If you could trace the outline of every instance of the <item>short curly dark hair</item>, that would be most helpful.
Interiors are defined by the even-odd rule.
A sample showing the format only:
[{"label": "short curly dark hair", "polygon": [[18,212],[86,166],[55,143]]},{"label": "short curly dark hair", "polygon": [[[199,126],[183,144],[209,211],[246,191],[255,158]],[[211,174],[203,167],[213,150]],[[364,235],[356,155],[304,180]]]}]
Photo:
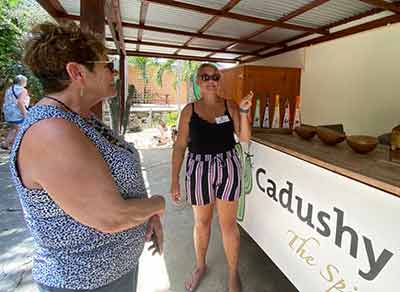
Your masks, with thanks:
[{"label": "short curly dark hair", "polygon": [[72,62],[76,62],[82,64],[92,71],[94,67],[94,63],[86,63],[89,61],[98,61],[101,56],[106,55],[107,51],[103,42],[90,33],[82,32],[80,28],[73,22],[68,22],[61,25],[49,22],[45,22],[34,27],[29,35],[28,39],[25,46],[24,59],[24,63],[28,65],[36,77],[41,81],[45,93],[52,93],[61,91],[69,86],[70,80],[66,68],[67,63]]}]

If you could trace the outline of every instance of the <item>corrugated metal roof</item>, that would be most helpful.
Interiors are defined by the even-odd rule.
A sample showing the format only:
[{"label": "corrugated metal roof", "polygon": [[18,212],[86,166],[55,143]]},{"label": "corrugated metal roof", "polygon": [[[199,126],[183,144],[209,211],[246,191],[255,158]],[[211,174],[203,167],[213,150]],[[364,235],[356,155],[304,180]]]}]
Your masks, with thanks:
[{"label": "corrugated metal roof", "polygon": [[346,18],[363,13],[374,8],[374,7],[365,3],[360,1],[338,0],[332,0],[328,2],[307,12],[288,21],[290,23],[306,26],[313,27],[322,27]]},{"label": "corrugated metal roof", "polygon": [[229,45],[231,42],[218,41],[214,40],[205,39],[199,38],[195,38],[190,42],[189,46],[196,46],[208,48],[213,49],[220,49]]},{"label": "corrugated metal roof", "polygon": [[80,15],[80,1],[72,0],[59,0],[59,2],[68,13],[68,14],[75,15]]},{"label": "corrugated metal roof", "polygon": [[107,41],[106,40],[105,45],[108,49],[116,49],[115,43],[112,41]]},{"label": "corrugated metal roof", "polygon": [[150,4],[148,8],[145,24],[147,25],[156,26],[187,31],[194,32],[198,31],[212,16],[207,15],[182,9],[171,7],[167,7],[163,5],[154,4]]},{"label": "corrugated metal roof", "polygon": [[[288,23],[309,27],[318,28],[338,22],[371,10],[376,7],[357,0],[331,0],[288,21]],[[148,8],[145,20],[145,25],[171,29],[179,31],[197,32],[214,16],[190,10],[148,2]],[[240,14],[271,20],[276,20],[299,9],[314,0],[242,0],[229,11]],[[220,37],[225,37],[245,39],[266,26],[255,23],[251,23],[224,17],[219,17],[217,21],[203,33],[207,35],[216,35]],[[272,43],[284,41],[302,34],[304,32],[274,27],[254,37],[250,40]],[[165,33],[143,30],[143,41],[168,44],[182,45],[188,41],[191,37],[170,33]],[[142,0],[120,0],[122,22],[135,24],[139,23]],[[226,49],[226,53],[218,53],[212,56],[218,58],[234,59],[242,55],[229,52],[230,50],[249,53],[262,47],[243,43],[237,43]],[[223,49],[230,45],[232,41],[219,41],[204,39],[196,36],[188,45],[208,49]],[[220,9],[230,2],[229,0],[178,0],[177,2],[187,3],[215,9]],[[333,32],[393,14],[387,11],[329,29]],[[68,15],[80,16],[80,0],[59,0],[60,5],[64,8]],[[168,48],[140,45],[142,51],[171,54],[175,52],[177,48]],[[207,53],[194,49],[182,49],[181,54],[186,56],[201,57],[206,56]],[[123,33],[125,39],[137,40],[138,29],[125,27]],[[317,33],[305,38],[291,42],[288,46],[319,36]],[[136,44],[126,44],[127,50],[136,50]],[[108,38],[112,35],[106,25],[105,33]],[[273,52],[279,48],[271,48],[263,52]],[[396,22],[395,18],[388,18],[387,22]],[[110,42],[106,46],[114,48],[114,44]],[[385,0],[390,4],[395,0]],[[48,5],[52,5],[53,1],[48,1]],[[174,1],[168,4],[174,5]]]},{"label": "corrugated metal roof", "polygon": [[271,20],[277,20],[283,16],[288,14],[309,3],[312,0],[242,0],[230,11],[236,13],[241,14],[263,18]]},{"label": "corrugated metal roof", "polygon": [[272,43],[277,42],[279,42],[302,34],[305,32],[291,30],[280,28],[275,27],[273,28],[268,30],[252,38],[252,40],[268,42]]},{"label": "corrugated metal roof", "polygon": [[264,27],[263,25],[255,24],[232,19],[222,17],[217,20],[217,22],[210,27],[206,32],[206,34],[219,35],[236,38],[244,37]]},{"label": "corrugated metal roof", "polygon": [[140,18],[140,13],[141,1],[137,0],[120,0],[120,4],[121,18],[123,22],[138,23]]},{"label": "corrugated metal roof", "polygon": [[206,52],[193,50],[184,49],[180,50],[180,51],[178,55],[192,56],[203,57],[204,57],[211,53],[212,52]]},{"label": "corrugated metal roof", "polygon": [[217,53],[211,56],[213,57],[210,58],[215,58],[230,59],[234,59],[240,56],[240,54],[224,53]]},{"label": "corrugated metal roof", "polygon": [[131,51],[136,51],[136,44],[125,44],[125,46],[126,50]]},{"label": "corrugated metal roof", "polygon": [[209,8],[220,9],[224,6],[230,1],[228,0],[178,0],[178,2],[182,2],[196,5],[201,6],[207,7]]},{"label": "corrugated metal roof", "polygon": [[182,45],[190,38],[186,36],[185,36],[166,33],[163,33],[151,31],[144,31],[143,34],[142,40],[145,41],[153,42],[171,44]]},{"label": "corrugated metal roof", "polygon": [[134,40],[138,39],[137,38],[138,31],[137,29],[124,27],[123,30],[123,34],[124,38]]},{"label": "corrugated metal roof", "polygon": [[264,46],[252,45],[245,44],[239,43],[241,44],[237,44],[227,49],[229,50],[227,51],[232,50],[243,52],[250,52],[261,48]]},{"label": "corrugated metal roof", "polygon": [[140,47],[139,51],[146,52],[156,53],[173,54],[176,50],[177,49],[171,48],[158,47],[154,46],[140,45]]}]

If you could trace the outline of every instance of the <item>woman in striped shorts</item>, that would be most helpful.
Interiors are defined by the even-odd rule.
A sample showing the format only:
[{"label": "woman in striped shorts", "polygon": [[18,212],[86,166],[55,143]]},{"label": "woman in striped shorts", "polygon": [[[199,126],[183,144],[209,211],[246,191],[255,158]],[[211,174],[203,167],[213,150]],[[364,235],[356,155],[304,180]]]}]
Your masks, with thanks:
[{"label": "woman in striped shorts", "polygon": [[248,142],[250,137],[250,124],[248,118],[248,113],[251,107],[252,93],[242,99],[239,107],[233,102],[222,99],[217,94],[219,81],[221,76],[219,70],[214,65],[206,63],[200,66],[197,73],[197,83],[200,88],[200,100],[189,104],[182,110],[180,119],[177,139],[174,145],[172,160],[172,179],[171,194],[173,202],[180,200],[180,194],[179,175],[186,148],[190,148],[186,165],[185,185],[188,199],[193,206],[194,218],[194,244],[196,256],[196,267],[185,284],[187,290],[194,291],[205,274],[207,267],[205,259],[210,235],[213,210],[216,206],[222,234],[224,248],[229,270],[229,292],[239,292],[241,286],[238,271],[238,262],[240,239],[239,230],[236,221],[236,211],[241,188],[240,174],[241,168],[238,156],[234,148],[236,143],[234,136],[235,132],[242,142]]}]

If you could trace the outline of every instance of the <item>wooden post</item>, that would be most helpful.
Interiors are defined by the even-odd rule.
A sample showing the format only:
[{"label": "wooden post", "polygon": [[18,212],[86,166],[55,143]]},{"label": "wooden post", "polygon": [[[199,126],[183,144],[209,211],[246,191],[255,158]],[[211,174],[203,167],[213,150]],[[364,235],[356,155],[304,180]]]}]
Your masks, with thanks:
[{"label": "wooden post", "polygon": [[[105,19],[104,8],[105,0],[98,0],[94,1],[80,0],[80,24],[82,31],[94,33],[99,39],[104,40],[105,38]],[[92,108],[92,110],[98,118],[102,119],[102,101]]]},{"label": "wooden post", "polygon": [[127,60],[125,55],[124,54],[120,54],[119,63],[120,86],[119,90],[120,100],[120,130],[122,130],[123,121],[126,102],[127,84],[127,69],[126,62]]}]

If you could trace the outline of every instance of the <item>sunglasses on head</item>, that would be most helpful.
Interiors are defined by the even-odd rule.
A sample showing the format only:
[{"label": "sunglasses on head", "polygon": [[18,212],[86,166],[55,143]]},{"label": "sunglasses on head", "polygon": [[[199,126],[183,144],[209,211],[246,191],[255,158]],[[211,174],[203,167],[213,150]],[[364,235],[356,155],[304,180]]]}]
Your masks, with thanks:
[{"label": "sunglasses on head", "polygon": [[114,62],[112,61],[88,61],[85,63],[98,64],[105,64],[105,68],[106,67],[112,72],[114,72]]},{"label": "sunglasses on head", "polygon": [[207,81],[211,80],[215,81],[219,81],[221,77],[220,74],[216,74],[210,75],[206,74],[202,74],[201,73],[200,78],[202,81]]}]

